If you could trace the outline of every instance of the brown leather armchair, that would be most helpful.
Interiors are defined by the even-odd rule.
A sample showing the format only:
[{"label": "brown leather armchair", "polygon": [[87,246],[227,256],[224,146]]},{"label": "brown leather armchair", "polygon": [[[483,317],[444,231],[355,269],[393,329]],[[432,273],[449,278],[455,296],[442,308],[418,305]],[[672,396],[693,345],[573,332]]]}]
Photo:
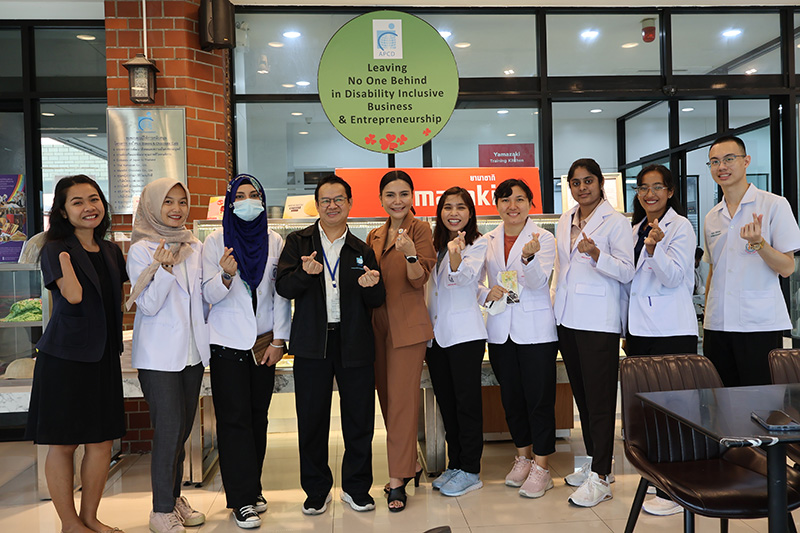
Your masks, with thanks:
[{"label": "brown leather armchair", "polygon": [[[694,514],[721,519],[721,532],[728,532],[728,519],[762,518],[768,516],[766,456],[757,448],[725,448],[716,441],[643,404],[634,394],[644,392],[722,387],[722,382],[713,365],[707,358],[696,355],[629,357],[620,362],[620,377],[622,396],[622,421],[625,438],[625,456],[642,476],[630,512],[625,532],[633,533],[649,483],[656,485],[684,508],[684,532],[694,533]],[[800,508],[800,473],[790,469],[787,476],[788,510]],[[789,520],[791,531],[796,531],[790,513]]]}]

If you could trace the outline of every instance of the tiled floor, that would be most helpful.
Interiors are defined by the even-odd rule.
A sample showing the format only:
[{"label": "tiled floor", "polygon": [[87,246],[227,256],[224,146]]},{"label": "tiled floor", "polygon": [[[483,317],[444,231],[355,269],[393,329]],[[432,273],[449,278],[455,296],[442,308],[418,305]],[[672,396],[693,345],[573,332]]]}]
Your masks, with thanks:
[{"label": "tiled floor", "polygon": [[[515,489],[504,486],[503,480],[512,460],[514,450],[511,443],[488,443],[483,454],[483,488],[458,498],[447,498],[432,490],[429,481],[424,478],[420,488],[410,490],[407,511],[389,514],[382,493],[382,486],[387,478],[384,430],[375,430],[374,461],[375,482],[371,492],[378,506],[374,512],[356,513],[339,500],[340,469],[343,447],[340,432],[332,433],[330,456],[335,479],[333,504],[325,514],[311,517],[303,515],[300,510],[304,495],[299,486],[296,433],[270,433],[264,472],[264,494],[270,504],[259,531],[367,532],[422,532],[435,526],[448,525],[456,532],[482,532],[527,533],[531,531],[567,533],[622,532],[639,477],[624,459],[618,425],[616,449],[616,481],[613,486],[614,498],[591,509],[576,508],[566,502],[572,489],[564,484],[562,477],[572,469],[574,455],[584,453],[579,430],[573,431],[571,439],[560,439],[550,465],[556,486],[542,498],[533,500],[520,497]],[[59,523],[51,503],[38,501],[35,491],[34,447],[29,443],[1,443],[0,448],[0,533],[58,533]],[[147,519],[150,508],[149,455],[126,457],[121,467],[109,482],[100,509],[101,519],[130,533],[148,533]],[[215,472],[210,482],[201,488],[189,487],[184,492],[194,507],[208,515],[206,525],[188,530],[206,533],[240,532],[225,507],[225,497],[219,474]],[[641,514],[636,532],[682,532],[682,515],[655,517]],[[731,522],[732,533],[767,532],[766,520]],[[718,521],[698,518],[698,532],[719,531]]]}]

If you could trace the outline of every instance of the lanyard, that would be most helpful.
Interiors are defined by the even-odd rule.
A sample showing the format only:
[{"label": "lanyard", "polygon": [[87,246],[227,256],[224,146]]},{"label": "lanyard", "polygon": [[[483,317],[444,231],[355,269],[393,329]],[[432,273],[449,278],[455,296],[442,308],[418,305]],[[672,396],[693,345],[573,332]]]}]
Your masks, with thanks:
[{"label": "lanyard", "polygon": [[325,252],[323,250],[323,257],[327,270],[331,277],[333,289],[337,289],[336,275],[340,262],[341,256],[338,257],[333,269],[331,269],[330,265],[327,259]]}]

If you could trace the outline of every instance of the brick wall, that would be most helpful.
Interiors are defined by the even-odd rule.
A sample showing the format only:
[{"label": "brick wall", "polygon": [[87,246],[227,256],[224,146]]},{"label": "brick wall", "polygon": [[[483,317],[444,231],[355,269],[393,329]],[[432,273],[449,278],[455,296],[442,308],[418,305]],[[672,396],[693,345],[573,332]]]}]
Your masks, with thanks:
[{"label": "brick wall", "polygon": [[[209,52],[200,50],[198,31],[199,0],[155,0],[146,2],[148,51],[146,55],[158,67],[156,101],[153,106],[176,106],[185,108],[188,187],[191,193],[189,221],[205,218],[210,197],[224,194],[227,179],[232,169],[232,154],[229,68],[230,52],[220,50]],[[107,83],[108,106],[130,107],[135,105],[129,100],[128,73],[122,64],[143,51],[143,29],[141,0],[105,0],[105,14]],[[126,404],[129,436],[125,440],[130,451],[149,449],[147,442],[152,436],[146,401],[132,400]],[[131,232],[132,215],[113,215],[111,232]],[[132,328],[134,314],[126,313],[124,319],[125,329]],[[128,242],[120,242],[123,252],[127,252]]]}]

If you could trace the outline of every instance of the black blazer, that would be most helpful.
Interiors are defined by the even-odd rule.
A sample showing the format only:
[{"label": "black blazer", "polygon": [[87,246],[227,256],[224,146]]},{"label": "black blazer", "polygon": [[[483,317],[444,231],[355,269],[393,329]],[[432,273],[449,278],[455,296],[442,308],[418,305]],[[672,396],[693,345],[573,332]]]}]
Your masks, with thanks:
[{"label": "black blazer", "polygon": [[[301,257],[310,255],[316,249],[318,258],[322,257],[323,251],[318,223],[289,234],[279,260],[276,282],[276,291],[285,298],[296,300],[291,330],[289,351],[296,357],[318,359],[325,358],[327,334],[327,313],[324,274],[312,276],[303,271]],[[363,265],[378,271],[377,261],[371,249],[348,230],[340,256],[339,278],[340,290],[341,341],[342,363],[344,367],[356,367],[374,364],[374,339],[371,321],[371,309],[381,306],[386,298],[382,277],[374,287],[365,288],[358,285],[358,278],[364,274]]]},{"label": "black blazer", "polygon": [[[107,335],[117,335],[117,346],[122,350],[122,284],[128,280],[123,253],[115,243],[104,240],[98,242],[114,288],[112,295],[116,319],[114,324],[107,324],[101,293],[99,278],[86,252],[76,237],[72,235],[61,241],[47,242],[42,249],[41,266],[45,287],[52,292],[52,315],[36,347],[38,351],[61,358],[81,362],[96,362],[101,359],[106,345]],[[62,295],[56,283],[63,275],[58,257],[63,250],[68,252],[78,280],[82,287],[82,302],[71,305]]]}]

